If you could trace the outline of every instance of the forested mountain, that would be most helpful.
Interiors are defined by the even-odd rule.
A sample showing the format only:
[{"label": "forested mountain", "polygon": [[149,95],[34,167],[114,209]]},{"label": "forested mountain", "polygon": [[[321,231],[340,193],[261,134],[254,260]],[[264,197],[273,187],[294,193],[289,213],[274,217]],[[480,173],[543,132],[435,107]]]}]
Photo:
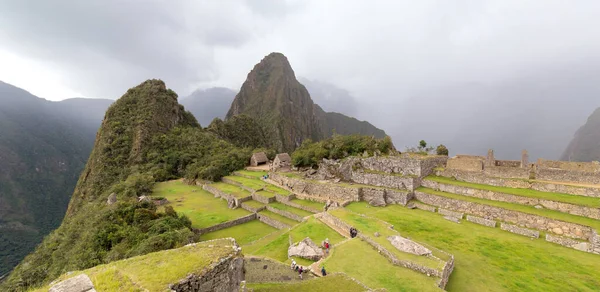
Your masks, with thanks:
[{"label": "forested mountain", "polygon": [[40,242],[43,237],[58,226],[64,215],[70,196],[91,149],[97,128],[107,107],[113,101],[107,100],[69,99],[61,102],[52,102],[37,97],[23,90],[6,83],[0,82],[0,275],[7,273],[28,253]]},{"label": "forested mountain", "polygon": [[[334,131],[341,134],[349,134],[358,133],[380,137],[385,136],[385,133],[366,122],[360,124],[358,121],[339,114],[332,114],[324,112],[312,99],[306,88],[297,80],[294,72],[286,57],[280,53],[271,53],[258,63],[252,70],[236,96],[225,118],[230,119],[236,115],[245,114],[255,119],[268,129],[273,147],[281,151],[291,151],[299,146],[305,139],[320,140],[330,136]],[[353,129],[353,125],[360,125],[362,129],[358,132]]]},{"label": "forested mountain", "polygon": [[586,162],[593,161],[600,161],[600,107],[591,114],[584,125],[578,129],[561,158],[562,160],[575,161],[582,161]]}]

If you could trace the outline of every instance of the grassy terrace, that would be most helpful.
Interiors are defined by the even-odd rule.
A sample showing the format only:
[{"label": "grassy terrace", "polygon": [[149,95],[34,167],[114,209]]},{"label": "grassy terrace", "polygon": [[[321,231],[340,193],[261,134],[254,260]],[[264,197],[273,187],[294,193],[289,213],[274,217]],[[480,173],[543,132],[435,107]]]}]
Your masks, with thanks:
[{"label": "grassy terrace", "polygon": [[[331,256],[330,255],[323,263],[328,273],[343,272],[356,279],[373,289],[380,288],[385,288],[389,291],[444,291],[437,287],[436,283],[438,278],[430,277],[406,268],[399,267],[392,264],[369,245],[357,238],[355,238],[333,249]],[[331,291],[339,291],[339,289]]]},{"label": "grassy terrace", "polygon": [[530,189],[514,188],[493,186],[460,181],[449,178],[443,177],[430,176],[425,179],[437,182],[447,184],[477,189],[509,194],[514,195],[554,201],[596,208],[600,208],[600,199],[598,198],[573,195],[568,194],[545,192]]},{"label": "grassy terrace", "polygon": [[[376,218],[365,217],[341,208],[328,212],[356,228],[363,233],[395,255],[399,260],[406,260],[439,270],[443,269],[444,262],[424,256],[420,256],[400,251],[395,247],[387,239],[388,236],[400,235],[399,233],[388,228],[388,226]],[[432,251],[435,256],[446,259],[447,255]],[[375,232],[379,232],[382,236],[376,237],[373,235]]]},{"label": "grassy terrace", "polygon": [[[351,203],[347,208],[353,211],[381,219],[394,225],[400,233],[413,239],[430,244],[455,255],[455,268],[446,289],[452,291],[597,291],[600,286],[600,256],[567,248],[541,240],[534,240],[495,228],[491,228],[464,221],[458,224],[446,220],[438,214],[416,209],[410,209],[396,205],[379,208],[372,207],[363,202]],[[360,278],[356,278],[372,288],[376,288]],[[326,262],[326,268],[330,268]]]},{"label": "grassy terrace", "polygon": [[558,220],[589,226],[600,231],[600,221],[585,217],[568,214],[553,210],[545,209],[537,209],[532,206],[503,202],[489,200],[470,197],[445,192],[437,191],[428,188],[420,187],[416,190],[422,192],[458,200],[467,201],[497,207],[520,212],[542,216]]},{"label": "grassy terrace", "polygon": [[246,197],[251,196],[251,193],[245,190],[238,186],[233,185],[222,182],[216,182],[218,183],[213,183],[210,185],[225,193],[230,194],[237,198],[242,198]]},{"label": "grassy terrace", "polygon": [[254,220],[249,222],[238,225],[224,229],[201,235],[200,239],[204,241],[205,240],[217,239],[222,238],[231,237],[235,238],[237,243],[240,245],[248,244],[261,238],[277,230],[277,229],[258,220]]},{"label": "grassy terrace", "polygon": [[[192,273],[201,272],[203,268],[232,253],[231,243],[228,239],[209,243],[214,246],[209,248],[207,244],[200,243],[193,246],[188,246],[176,249],[161,251],[118,261],[62,276],[58,279],[64,280],[83,273],[87,274],[93,282],[96,291],[169,291],[168,285],[174,283]],[[49,287],[45,287],[35,291],[48,291]]]},{"label": "grassy terrace", "polygon": [[258,179],[252,179],[239,176],[227,176],[224,178],[230,179],[234,181],[242,184],[246,186],[255,190],[262,189],[267,183],[262,181]]},{"label": "grassy terrace", "polygon": [[339,291],[342,286],[344,291],[351,292],[361,292],[366,290],[362,286],[355,282],[347,276],[343,274],[336,274],[334,275],[328,275],[327,277],[317,278],[305,281],[300,281],[292,283],[272,283],[250,284],[247,285],[248,288],[252,288],[255,292],[269,292],[292,291],[300,291],[323,292]]},{"label": "grassy terrace", "polygon": [[215,197],[210,193],[197,186],[188,185],[179,180],[157,183],[153,191],[153,195],[164,197],[170,202],[169,205],[173,207],[178,213],[186,215],[192,222],[192,226],[196,228],[204,228],[248,215],[251,213],[241,208],[235,209],[229,209],[226,201]]},{"label": "grassy terrace", "polygon": [[275,203],[270,203],[269,206],[280,210],[289,212],[297,215],[303,217],[309,216],[313,214],[313,213],[300,209],[296,208],[283,204],[279,202],[273,202]]},{"label": "grassy terrace", "polygon": [[293,226],[299,223],[299,222],[296,221],[280,215],[267,210],[262,210],[264,211],[260,211],[259,214],[262,214],[273,219],[286,224],[290,226]]},{"label": "grassy terrace", "polygon": [[[244,246],[244,253],[260,256],[264,256],[283,262],[288,262],[287,252],[289,245],[289,237],[292,237],[293,242],[297,242],[300,241],[306,237],[310,237],[317,245],[320,245],[321,241],[328,238],[333,246],[345,239],[341,235],[318,220],[314,218],[309,218],[308,220],[297,225],[289,231],[280,230],[280,231],[256,242],[246,248]],[[298,263],[304,265],[308,265],[313,263],[307,260],[299,258],[295,258]]]},{"label": "grassy terrace", "polygon": [[290,192],[286,190],[270,184],[267,184],[266,189],[271,192],[282,195],[287,196],[291,194]]},{"label": "grassy terrace", "polygon": [[293,199],[289,201],[291,202],[300,205],[313,208],[317,210],[323,210],[325,204],[323,203],[318,202],[314,201],[298,199]]},{"label": "grassy terrace", "polygon": [[267,174],[267,172],[265,171],[256,171],[244,170],[240,170],[236,172],[245,175],[254,177],[258,179],[259,179],[263,176]]},{"label": "grassy terrace", "polygon": [[255,193],[264,197],[270,198],[271,197],[275,197],[275,193],[266,191],[259,191]]},{"label": "grassy terrace", "polygon": [[253,208],[259,208],[265,206],[265,204],[259,202],[254,200],[250,200],[242,203],[243,204],[245,204]]}]

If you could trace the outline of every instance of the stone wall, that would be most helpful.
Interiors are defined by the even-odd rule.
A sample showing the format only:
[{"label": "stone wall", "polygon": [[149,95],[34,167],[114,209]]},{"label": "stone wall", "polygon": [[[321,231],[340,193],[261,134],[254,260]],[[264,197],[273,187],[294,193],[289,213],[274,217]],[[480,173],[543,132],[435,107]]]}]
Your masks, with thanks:
[{"label": "stone wall", "polygon": [[511,167],[520,168],[521,166],[521,161],[519,160],[495,160],[495,166],[507,167]]},{"label": "stone wall", "polygon": [[449,158],[446,156],[412,156],[408,154],[404,154],[399,156],[374,157],[364,158],[353,158],[352,162],[353,164],[357,161],[360,161],[360,166],[365,169],[373,171],[398,174],[404,176],[410,176],[423,177],[429,175],[435,167],[444,165]]},{"label": "stone wall", "polygon": [[453,178],[462,181],[474,183],[505,187],[531,189],[540,191],[560,193],[593,197],[600,197],[600,188],[573,186],[555,183],[510,179],[489,177],[481,173],[477,173],[457,170],[445,169],[436,172],[436,175]]},{"label": "stone wall", "polygon": [[279,229],[283,229],[290,228],[290,226],[286,224],[273,219],[260,213],[256,213],[257,217],[260,221],[273,227]]},{"label": "stone wall", "polygon": [[[336,217],[326,212],[324,212],[314,216],[324,222],[327,225],[331,227],[335,230],[340,233],[344,236],[348,238],[350,238],[350,229],[352,226],[348,224]],[[360,235],[360,229],[358,232],[359,232]]]},{"label": "stone wall", "polygon": [[408,203],[413,197],[413,196],[412,192],[405,191],[395,190],[386,189],[385,192],[386,198],[385,196],[386,204],[397,204],[401,205],[406,206]]},{"label": "stone wall", "polygon": [[548,160],[542,159],[538,159],[536,165],[538,169],[560,169],[570,171],[586,172],[595,173],[600,173],[600,162],[582,162],[560,161]]},{"label": "stone wall", "polygon": [[456,170],[468,171],[477,172],[481,172],[483,169],[483,159],[478,158],[464,157],[455,157],[448,159],[446,167],[447,169]]},{"label": "stone wall", "polygon": [[321,198],[325,200],[329,199],[340,202],[347,201],[360,201],[360,188],[356,187],[345,187],[331,183],[323,183],[315,181],[299,179],[290,177],[276,173],[270,173],[270,179],[278,184],[290,189],[297,194],[305,194],[312,197]]},{"label": "stone wall", "polygon": [[444,289],[448,282],[450,276],[453,271],[454,267],[454,257],[455,256],[451,255],[449,260],[445,263],[442,273],[441,278],[438,284],[438,288]]},{"label": "stone wall", "polygon": [[415,207],[415,208],[431,212],[436,212],[436,207],[424,204],[419,202],[414,201],[410,203]]},{"label": "stone wall", "polygon": [[361,200],[364,201],[368,202],[370,205],[375,206],[385,206],[386,204],[386,197],[385,190],[383,189],[367,188],[363,188],[361,194]]},{"label": "stone wall", "polygon": [[353,171],[351,176],[351,180],[356,183],[361,184],[378,186],[391,188],[398,189],[406,189],[412,191],[419,186],[419,179],[415,177],[392,175],[381,173],[373,173],[357,171]]},{"label": "stone wall", "polygon": [[284,195],[276,194],[275,197],[276,201],[281,202],[287,202],[291,200],[296,198],[297,197],[293,194],[287,195],[288,196]]},{"label": "stone wall", "polygon": [[205,228],[199,229],[194,229],[194,232],[198,234],[204,234],[216,231],[234,226],[248,222],[256,219],[257,217],[256,213],[254,213],[249,215],[233,220],[222,223]]},{"label": "stone wall", "polygon": [[551,235],[552,234],[546,234],[546,241],[558,244],[567,247],[573,248],[582,251],[588,252],[592,252],[591,248],[590,247],[590,243],[563,237]]},{"label": "stone wall", "polygon": [[598,254],[600,254],[600,237],[595,229],[594,231],[593,229],[592,235],[590,240],[591,246],[590,248],[591,252]]},{"label": "stone wall", "polygon": [[179,292],[204,291],[227,292],[234,291],[238,291],[240,287],[240,283],[245,279],[244,264],[243,255],[237,251],[236,253],[226,258],[221,259],[218,263],[213,264],[203,270],[199,273],[190,274],[189,276],[175,284],[169,285],[171,290]]},{"label": "stone wall", "polygon": [[530,169],[526,168],[521,168],[498,166],[492,167],[486,167],[484,170],[484,174],[494,177],[507,178],[514,178],[529,179]]},{"label": "stone wall", "polygon": [[303,219],[304,218],[300,216],[286,211],[271,207],[272,206],[267,206],[266,209],[272,212],[288,218],[296,221],[301,222]]},{"label": "stone wall", "polygon": [[462,219],[464,215],[464,213],[458,212],[456,212],[448,210],[442,208],[438,208],[438,213],[443,215],[446,216]]},{"label": "stone wall", "polygon": [[586,240],[590,239],[593,231],[591,227],[552,219],[541,216],[524,213],[486,205],[459,200],[444,197],[417,191],[415,191],[415,198],[423,203],[455,211],[462,212],[490,219],[512,223],[529,228],[550,232],[568,237]]},{"label": "stone wall", "polygon": [[[318,213],[323,211],[323,209],[318,210],[318,209],[294,203],[295,202],[289,201],[278,201],[286,205],[300,209],[313,213]],[[324,203],[323,206],[325,205]]]},{"label": "stone wall", "polygon": [[242,203],[241,206],[244,209],[250,212],[257,213],[267,208],[265,207],[267,206],[263,206],[256,208],[255,208],[247,204]]},{"label": "stone wall", "polygon": [[514,225],[501,222],[500,227],[503,230],[522,235],[534,238],[539,238],[539,231],[535,230],[532,230]]},{"label": "stone wall", "polygon": [[258,190],[253,189],[249,187],[248,187],[241,183],[224,177],[222,180],[225,183],[230,184],[238,186],[247,191],[251,193],[258,191]]},{"label": "stone wall", "polygon": [[420,163],[421,163],[420,175],[418,176],[421,178],[425,177],[433,173],[435,168],[446,165],[446,164],[448,160],[448,156],[428,156],[426,157],[421,159]]},{"label": "stone wall", "polygon": [[600,174],[596,173],[576,171],[560,169],[539,169],[538,167],[536,174],[536,179],[540,180],[553,181],[559,181],[580,183],[589,184],[600,184]]},{"label": "stone wall", "polygon": [[276,198],[274,197],[266,197],[261,195],[257,193],[252,193],[252,199],[259,202],[264,204],[268,204],[276,201]]},{"label": "stone wall", "polygon": [[565,213],[596,219],[600,219],[600,209],[560,202],[535,198],[502,193],[454,185],[450,184],[446,184],[428,180],[423,180],[422,185],[432,189],[438,190],[450,193],[496,201],[515,203],[523,205],[532,205],[530,206],[540,205],[547,209],[556,210]]},{"label": "stone wall", "polygon": [[478,224],[494,228],[496,225],[496,221],[487,219],[480,217],[469,215],[466,216],[467,221],[469,221]]}]

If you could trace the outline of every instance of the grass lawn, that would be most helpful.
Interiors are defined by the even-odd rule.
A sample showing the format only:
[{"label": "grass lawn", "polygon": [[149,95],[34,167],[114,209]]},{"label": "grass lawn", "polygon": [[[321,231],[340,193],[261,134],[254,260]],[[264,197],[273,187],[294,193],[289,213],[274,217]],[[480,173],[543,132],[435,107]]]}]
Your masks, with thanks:
[{"label": "grass lawn", "polygon": [[[60,280],[68,279],[82,273],[88,274],[97,291],[169,291],[168,285],[177,282],[191,273],[199,272],[207,266],[232,253],[231,242],[226,240],[209,243],[214,247],[201,243],[192,246],[188,246],[177,249],[165,250],[110,263],[79,272],[61,276]],[[38,291],[48,291],[48,286]]]},{"label": "grass lawn", "polygon": [[581,196],[559,193],[544,192],[530,189],[516,188],[492,186],[488,185],[472,183],[455,180],[450,178],[430,176],[426,179],[432,181],[442,183],[471,188],[475,189],[484,190],[521,196],[554,201],[596,208],[600,208],[600,198]]},{"label": "grass lawn", "polygon": [[243,204],[245,204],[253,208],[259,208],[265,206],[265,204],[259,202],[254,200],[250,200],[242,203]]},{"label": "grass lawn", "polygon": [[267,191],[270,191],[280,195],[287,196],[291,194],[292,193],[286,190],[270,184],[266,185],[266,187]]},{"label": "grass lawn", "polygon": [[335,248],[330,256],[324,261],[324,265],[328,273],[343,272],[354,278],[373,289],[381,288],[385,288],[389,291],[443,291],[437,287],[437,282],[438,278],[429,277],[409,269],[396,266],[392,264],[369,245],[357,238],[351,240]]},{"label": "grass lawn", "polygon": [[263,188],[267,183],[258,179],[252,179],[239,176],[226,176],[225,178],[235,181],[255,190],[257,190]]},{"label": "grass lawn", "polygon": [[251,213],[241,208],[235,209],[229,209],[226,201],[215,197],[210,193],[197,186],[188,185],[179,180],[157,183],[153,191],[153,195],[165,197],[170,202],[168,205],[172,206],[178,213],[186,215],[192,222],[192,226],[196,228],[203,228],[239,218]]},{"label": "grass lawn", "polygon": [[309,280],[290,283],[272,283],[252,284],[248,284],[247,287],[252,289],[256,292],[269,292],[292,291],[328,292],[335,291],[340,291],[341,288],[346,292],[361,292],[366,290],[362,286],[343,274],[339,274],[329,275],[325,277],[316,278]]},{"label": "grass lawn", "polygon": [[[396,256],[399,260],[406,260],[426,266],[438,270],[442,270],[445,262],[432,258],[424,256],[420,256],[400,251],[395,247],[391,243],[387,238],[388,236],[401,235],[394,230],[389,229],[387,225],[375,218],[361,216],[341,208],[330,211],[329,213],[341,219],[356,228],[362,233],[381,245]],[[439,258],[448,259],[447,255],[436,251],[432,250],[433,255]],[[373,236],[375,232],[378,232],[382,235],[378,237]]]},{"label": "grass lawn", "polygon": [[255,193],[257,194],[267,198],[274,197],[275,197],[275,193],[266,191],[259,191]]},{"label": "grass lawn", "polygon": [[600,220],[597,220],[589,218],[547,209],[537,209],[533,206],[529,206],[525,205],[482,199],[459,195],[434,190],[429,188],[419,187],[417,191],[454,199],[472,202],[487,205],[498,207],[510,210],[519,211],[525,213],[533,214],[567,222],[575,223],[591,227],[600,231]]},{"label": "grass lawn", "polygon": [[257,171],[243,170],[239,170],[238,173],[245,175],[254,177],[258,179],[259,179],[268,173],[265,171]]},{"label": "grass lawn", "polygon": [[307,237],[310,237],[313,242],[320,246],[322,240],[328,239],[331,245],[337,244],[345,239],[344,237],[316,218],[313,217],[300,224],[290,231],[292,238],[293,242],[298,242],[302,240]]},{"label": "grass lawn", "polygon": [[213,183],[210,185],[225,193],[230,194],[237,198],[242,198],[246,197],[251,196],[251,193],[245,190],[238,186],[221,182],[216,182],[218,183]]},{"label": "grass lawn", "polygon": [[298,273],[290,268],[290,264],[282,263],[272,259],[256,257],[246,257],[244,268],[246,272],[245,275],[245,279],[247,283],[263,283],[286,282],[288,283],[293,282],[305,281],[316,277],[311,273],[303,273],[303,279],[301,280]]},{"label": "grass lawn", "polygon": [[308,200],[297,199],[293,199],[289,201],[291,202],[300,205],[312,208],[320,211],[321,209],[322,211],[325,205],[324,203]]},{"label": "grass lawn", "polygon": [[265,215],[270,218],[286,224],[290,226],[290,227],[295,225],[298,224],[299,224],[299,222],[294,220],[280,215],[267,210],[264,210],[259,212],[259,214],[261,214]]},{"label": "grass lawn", "polygon": [[313,214],[313,213],[304,210],[289,206],[279,202],[273,202],[275,203],[270,203],[269,206],[280,210],[289,212],[297,215],[303,217],[309,216]]},{"label": "grass lawn", "polygon": [[249,222],[238,225],[224,229],[201,235],[200,239],[204,241],[205,240],[217,239],[222,238],[231,237],[235,238],[237,243],[240,245],[248,244],[261,238],[277,230],[277,229],[258,220],[254,220]]},{"label": "grass lawn", "polygon": [[248,255],[257,254],[255,253],[266,245],[275,240],[280,236],[283,234],[288,232],[287,230],[283,229],[281,230],[277,230],[266,236],[260,239],[249,244],[243,245],[241,245],[243,248],[242,252]]},{"label": "grass lawn", "polygon": [[438,214],[416,209],[410,209],[396,205],[380,208],[364,208],[365,202],[351,204],[347,208],[356,212],[366,210],[369,214],[393,224],[398,231],[416,240],[426,242],[450,253],[455,256],[455,269],[446,288],[449,291],[597,291],[600,286],[600,256],[571,249],[547,242],[542,239],[534,240],[495,228],[491,228],[464,221],[458,224],[446,220]]}]

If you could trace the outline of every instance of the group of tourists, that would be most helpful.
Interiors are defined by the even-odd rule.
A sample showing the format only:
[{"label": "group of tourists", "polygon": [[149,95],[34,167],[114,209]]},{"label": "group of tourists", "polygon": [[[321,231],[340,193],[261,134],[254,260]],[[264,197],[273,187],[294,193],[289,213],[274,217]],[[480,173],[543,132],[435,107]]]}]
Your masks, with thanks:
[{"label": "group of tourists", "polygon": [[262,179],[265,180],[269,178],[269,176],[270,175],[266,174],[262,176]]},{"label": "group of tourists", "polygon": [[352,227],[351,226],[350,231],[351,238],[355,238],[356,237],[358,232],[356,228]]},{"label": "group of tourists", "polygon": [[301,279],[303,278],[302,273],[307,272],[309,270],[299,265],[297,265],[296,261],[293,259],[292,258],[291,269],[299,273],[299,278]]},{"label": "group of tourists", "polygon": [[323,247],[325,251],[325,255],[328,255],[329,253],[330,246],[329,241],[327,238],[323,243]]}]

